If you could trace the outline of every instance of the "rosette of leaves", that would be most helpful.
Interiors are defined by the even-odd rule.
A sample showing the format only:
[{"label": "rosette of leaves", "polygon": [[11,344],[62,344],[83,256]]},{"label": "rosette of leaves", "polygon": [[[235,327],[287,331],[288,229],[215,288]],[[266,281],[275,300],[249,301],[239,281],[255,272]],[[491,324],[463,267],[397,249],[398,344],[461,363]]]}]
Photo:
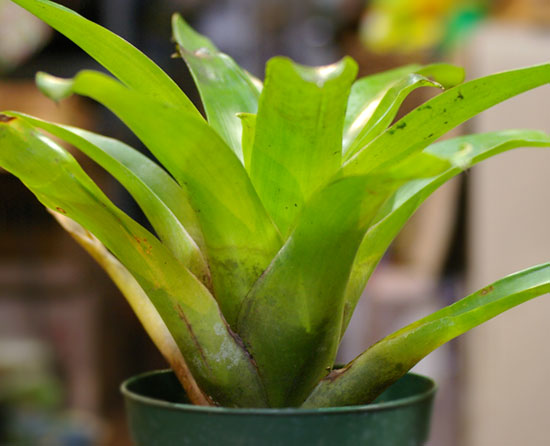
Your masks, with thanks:
[{"label": "rosette of leaves", "polygon": [[[539,265],[503,279],[383,339],[340,370],[332,370],[337,348],[364,286],[393,238],[422,202],[443,183],[473,165],[503,151],[524,146],[549,147],[550,136],[537,130],[510,130],[435,141],[451,129],[497,103],[550,81],[550,64],[505,72],[463,83],[463,69],[445,64],[408,66],[356,80],[356,63],[348,57],[328,67],[305,67],[279,56],[268,61],[263,84],[175,15],[172,21],[175,41],[196,82],[206,113],[205,119],[174,82],[146,56],[118,36],[66,8],[46,0],[14,0],[73,41],[105,67],[113,76],[84,70],[71,79],[60,79],[41,73],[37,77],[38,88],[57,101],[76,93],[105,105],[132,130],[159,161],[159,165],[126,144],[98,134],[14,112],[0,114],[0,166],[20,178],[60,223],[102,266],[122,291],[144,326],[177,375],[193,403],[239,407],[319,407],[367,403],[437,347],[507,309],[550,291],[550,264]],[[135,199],[155,230],[151,233],[115,206],[67,151],[51,140],[52,135],[73,145],[108,171]],[[409,93],[420,87],[429,87],[441,92],[395,122],[396,112]]]}]

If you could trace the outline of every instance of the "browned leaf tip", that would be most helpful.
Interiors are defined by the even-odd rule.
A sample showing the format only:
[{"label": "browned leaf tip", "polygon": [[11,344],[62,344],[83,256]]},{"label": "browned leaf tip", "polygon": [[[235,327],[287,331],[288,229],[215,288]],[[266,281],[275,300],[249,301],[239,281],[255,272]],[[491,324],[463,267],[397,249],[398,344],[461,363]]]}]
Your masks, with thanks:
[{"label": "browned leaf tip", "polygon": [[0,113],[0,122],[5,123],[7,123],[17,118],[9,116]]}]

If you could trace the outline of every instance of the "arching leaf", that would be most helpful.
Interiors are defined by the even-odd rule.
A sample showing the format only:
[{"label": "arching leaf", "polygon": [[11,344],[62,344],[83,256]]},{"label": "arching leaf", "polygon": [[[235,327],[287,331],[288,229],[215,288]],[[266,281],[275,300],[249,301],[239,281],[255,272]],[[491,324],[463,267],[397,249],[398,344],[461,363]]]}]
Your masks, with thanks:
[{"label": "arching leaf", "polygon": [[269,264],[281,245],[280,236],[257,196],[244,167],[235,155],[207,123],[182,110],[152,100],[127,88],[104,74],[84,70],[72,80],[64,80],[41,74],[37,80],[43,91],[56,98],[61,98],[72,92],[95,99],[111,110],[124,121],[182,186],[186,188],[203,232],[215,295],[228,322],[233,326],[242,301],[254,283]]},{"label": "arching leaf", "polygon": [[173,80],[159,67],[139,50],[122,38],[101,26],[83,17],[77,13],[57,3],[47,0],[12,0],[17,4],[24,8],[63,34],[86,52],[130,88],[156,99],[182,108],[200,118],[199,113],[191,102]]},{"label": "arching leaf", "polygon": [[362,175],[388,166],[403,159],[409,154],[421,151],[445,133],[488,108],[511,97],[550,82],[550,63],[531,67],[508,71],[476,79],[452,88],[429,100],[409,113],[364,147],[344,165],[345,175]]},{"label": "arching leaf", "polygon": [[424,152],[432,154],[441,159],[447,159],[452,163],[451,167],[436,177],[416,180],[403,185],[378,213],[363,240],[356,256],[346,291],[346,301],[344,315],[343,333],[347,327],[357,303],[368,281],[376,266],[393,240],[411,216],[426,199],[443,184],[466,169],[488,158],[508,150],[520,147],[550,147],[550,136],[543,132],[532,130],[507,130],[505,131],[468,135],[436,143],[428,147]]},{"label": "arching leaf", "polygon": [[195,378],[203,390],[221,404],[251,406],[264,405],[262,386],[249,356],[226,324],[212,295],[154,236],[114,206],[80,167],[71,155],[19,118],[5,118],[0,121],[0,166],[20,178],[45,206],[72,219],[97,237],[129,271],[152,302],[165,323],[188,364]]},{"label": "arching leaf", "polygon": [[[429,86],[443,88],[450,88],[464,81],[464,72],[462,68],[446,64],[434,64],[422,67],[414,65],[404,67],[361,79],[353,85],[348,105],[353,109],[346,116],[346,126],[344,131],[343,146],[345,158],[347,160],[381,133],[391,124],[403,102],[409,94],[417,88]],[[361,107],[356,106],[359,102]]]},{"label": "arching leaf", "polygon": [[304,403],[302,407],[329,407],[367,403],[372,401],[390,385],[396,381],[428,354],[443,344],[511,308],[536,297],[550,293],[550,263],[546,263],[506,277],[468,296],[461,300],[401,329],[378,342],[342,369],[334,371],[320,383]]},{"label": "arching leaf", "polygon": [[162,168],[134,149],[120,141],[80,129],[56,124],[25,115],[12,113],[36,127],[44,130],[70,143],[95,161],[118,180],[133,197],[141,208],[160,238],[178,260],[206,285],[210,286],[210,274],[204,257],[198,246],[188,233],[185,226],[191,227],[195,236],[203,245],[202,234],[195,213],[191,208],[186,193]]}]

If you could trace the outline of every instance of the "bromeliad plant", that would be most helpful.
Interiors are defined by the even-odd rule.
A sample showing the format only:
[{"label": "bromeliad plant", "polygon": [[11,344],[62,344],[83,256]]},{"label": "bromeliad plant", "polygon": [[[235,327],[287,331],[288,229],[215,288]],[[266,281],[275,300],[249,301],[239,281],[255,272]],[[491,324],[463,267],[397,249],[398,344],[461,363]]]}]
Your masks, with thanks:
[{"label": "bromeliad plant", "polygon": [[[185,60],[197,84],[206,111],[206,121],[180,89],[162,70],[129,43],[68,9],[47,0],[13,0],[74,41],[116,77],[84,70],[71,79],[60,79],[42,73],[37,76],[38,88],[57,101],[74,93],[94,99],[110,109],[139,137],[167,171],[124,143],[91,132],[14,112],[0,114],[0,166],[19,177],[72,236],[100,263],[121,290],[195,404],[241,407],[320,407],[368,403],[435,348],[513,306],[550,291],[550,264],[540,265],[505,278],[381,340],[342,369],[333,370],[335,354],[363,288],[389,244],[420,204],[444,182],[484,159],[513,148],[526,146],[549,147],[550,136],[536,130],[512,130],[472,135],[436,142],[441,135],[496,103],[550,81],[550,64],[505,72],[463,83],[463,69],[450,65],[412,65],[356,80],[356,63],[348,57],[330,66],[309,68],[278,56],[268,61],[264,85],[175,15],[173,29],[178,51]],[[73,157],[44,133],[48,133],[75,146],[114,176],[136,200],[154,228],[154,235],[117,208],[79,166]],[[407,94],[420,87],[432,87],[444,91],[394,123],[395,115]]]}]

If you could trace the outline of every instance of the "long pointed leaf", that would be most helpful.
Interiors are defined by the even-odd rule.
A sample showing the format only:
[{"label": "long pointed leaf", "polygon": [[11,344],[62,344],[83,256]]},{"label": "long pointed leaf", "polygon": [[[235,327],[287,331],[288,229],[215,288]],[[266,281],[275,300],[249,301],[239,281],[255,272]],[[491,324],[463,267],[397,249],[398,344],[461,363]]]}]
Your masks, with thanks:
[{"label": "long pointed leaf", "polygon": [[494,132],[464,136],[436,143],[425,149],[425,153],[430,153],[442,159],[448,159],[454,165],[436,177],[416,180],[402,186],[396,193],[392,200],[388,201],[375,218],[372,226],[364,237],[356,257],[347,287],[346,292],[343,330],[342,335],[348,325],[356,305],[370,276],[392,241],[411,216],[428,197],[443,184],[466,169],[486,159],[508,150],[520,147],[550,147],[550,136],[543,132],[532,130],[508,130],[506,131]]},{"label": "long pointed leaf", "polygon": [[422,87],[434,87],[443,89],[442,85],[423,76],[415,73],[410,74],[387,90],[382,98],[377,102],[370,118],[359,132],[349,147],[345,154],[345,159],[349,159],[359,150],[370,142],[379,135],[391,124],[403,102],[410,93],[415,90]]},{"label": "long pointed leaf", "polygon": [[217,402],[227,405],[263,405],[262,388],[254,365],[225,322],[213,297],[205,287],[150,233],[115,207],[78,165],[72,156],[20,119],[5,116],[0,121],[0,166],[19,177],[45,206],[72,219],[96,236],[127,268],[153,303],[176,342],[201,388]]},{"label": "long pointed leaf", "polygon": [[513,96],[550,82],[550,63],[536,66],[504,72],[477,79],[452,88],[429,100],[398,121],[355,155],[344,166],[345,175],[356,175],[365,174],[392,164],[397,160],[401,160],[409,154],[422,150],[443,134],[486,109]]},{"label": "long pointed leaf", "polygon": [[358,132],[354,140],[350,145],[345,154],[346,159],[348,159],[377,136],[381,134],[392,122],[399,108],[408,95],[417,88],[424,87],[430,87],[443,88],[440,84],[418,74],[411,73],[386,91],[383,97],[377,101],[371,116],[362,128]]},{"label": "long pointed leaf", "polygon": [[193,404],[202,405],[211,405],[209,398],[204,394],[197,384],[171,333],[146,294],[131,274],[103,245],[100,241],[76,222],[58,212],[49,211],[59,223],[98,263],[106,272],[122,293],[155,345],[167,361],[180,381]]},{"label": "long pointed leaf", "polygon": [[28,122],[62,139],[78,148],[116,178],[134,198],[161,239],[172,252],[176,258],[208,287],[210,283],[210,274],[205,260],[199,248],[168,204],[175,204],[180,216],[184,215],[186,222],[194,226],[195,233],[200,231],[196,217],[188,204],[188,198],[185,193],[168,174],[152,161],[129,146],[113,139],[77,128],[55,124],[26,115],[12,113],[11,116],[18,116]]},{"label": "long pointed leaf", "polygon": [[380,177],[355,177],[338,179],[313,196],[300,216],[296,227],[282,249],[248,295],[239,318],[238,331],[257,363],[272,406],[299,405],[333,362],[340,336],[345,288],[355,254],[369,224],[381,205],[406,179],[439,172],[449,165],[442,161],[435,170],[431,156],[422,154],[405,168],[400,166]]},{"label": "long pointed leaf", "polygon": [[546,263],[506,277],[476,292],[453,304],[403,328],[378,342],[341,370],[334,371],[318,385],[303,405],[305,407],[328,407],[359,404],[371,402],[384,390],[402,376],[424,357],[443,344],[511,308],[536,297],[550,293],[550,263]]},{"label": "long pointed leaf", "polygon": [[251,160],[250,176],[255,187],[268,212],[284,237],[300,211],[313,192],[332,177],[341,166],[341,138],[348,93],[357,70],[356,64],[348,57],[336,64],[318,68],[304,67],[282,57],[276,57],[269,61],[266,68],[266,81],[260,100],[256,121],[256,130]]},{"label": "long pointed leaf", "polygon": [[179,14],[175,14],[172,19],[172,25],[174,38],[178,45],[179,52],[186,62],[198,88],[209,123],[219,134],[243,162],[243,155],[241,147],[241,124],[236,113],[256,113],[258,104],[259,90],[246,72],[238,66],[232,58],[218,51],[210,40],[194,31],[183,19]]},{"label": "long pointed leaf", "polygon": [[[435,64],[424,66],[413,64],[358,79],[353,85],[350,93],[344,126],[343,151],[346,155],[347,160],[350,156],[349,146],[355,141],[360,132],[365,131],[365,126],[370,122],[377,122],[373,118],[374,113],[379,109],[383,100],[388,101],[385,97],[390,89],[397,83],[404,80],[413,73],[433,79],[446,88],[450,88],[464,81],[464,72],[462,68],[446,64]],[[396,115],[393,112],[392,119]]]},{"label": "long pointed leaf", "polygon": [[262,205],[251,184],[245,169],[233,152],[205,122],[181,110],[154,101],[126,88],[109,77],[97,72],[83,71],[70,82],[44,75],[39,76],[39,84],[44,91],[56,97],[62,97],[72,92],[91,97],[109,108],[125,122],[168,170],[182,186],[186,187],[202,228],[216,297],[228,322],[233,326],[242,301],[256,280],[269,264],[281,245],[279,234]]},{"label": "long pointed leaf", "polygon": [[413,73],[422,66],[418,64],[411,64],[382,72],[359,78],[352,85],[349,96],[344,123],[343,138],[343,146],[344,152],[351,143],[359,131],[369,120],[375,110],[376,104],[372,105],[371,104],[382,97],[389,88],[398,81],[409,74]]},{"label": "long pointed leaf", "polygon": [[108,30],[65,7],[49,0],[12,0],[17,4],[29,11],[64,35],[80,47],[126,85],[142,93],[192,112],[198,117],[199,113],[188,98],[167,74],[139,50],[125,40]]}]

